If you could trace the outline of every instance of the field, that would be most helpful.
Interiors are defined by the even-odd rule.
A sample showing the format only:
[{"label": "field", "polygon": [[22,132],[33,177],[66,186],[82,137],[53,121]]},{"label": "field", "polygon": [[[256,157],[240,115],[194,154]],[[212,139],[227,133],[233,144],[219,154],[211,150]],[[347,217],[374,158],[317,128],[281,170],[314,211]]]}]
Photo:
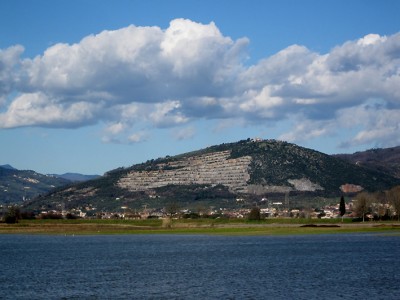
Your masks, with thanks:
[{"label": "field", "polygon": [[400,223],[396,222],[369,222],[361,223],[341,222],[337,220],[275,219],[259,221],[233,220],[215,220],[207,219],[185,220],[172,220],[168,219],[162,220],[85,220],[23,220],[15,224],[10,224],[0,223],[0,234],[51,234],[74,235],[119,234],[196,234],[219,235],[283,235],[306,234],[329,234],[362,232],[367,233],[378,233],[396,235],[400,236]]}]

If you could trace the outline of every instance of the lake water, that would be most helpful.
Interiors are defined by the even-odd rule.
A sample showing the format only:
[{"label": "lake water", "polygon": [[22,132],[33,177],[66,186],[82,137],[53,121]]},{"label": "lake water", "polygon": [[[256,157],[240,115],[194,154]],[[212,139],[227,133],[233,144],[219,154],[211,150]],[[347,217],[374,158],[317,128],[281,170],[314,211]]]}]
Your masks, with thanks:
[{"label": "lake water", "polygon": [[400,237],[371,234],[349,234],[345,235],[317,235],[276,237],[264,236],[240,237],[193,235],[134,235],[78,236],[13,235],[0,235],[0,299],[359,299],[363,298],[380,299],[400,299]]}]

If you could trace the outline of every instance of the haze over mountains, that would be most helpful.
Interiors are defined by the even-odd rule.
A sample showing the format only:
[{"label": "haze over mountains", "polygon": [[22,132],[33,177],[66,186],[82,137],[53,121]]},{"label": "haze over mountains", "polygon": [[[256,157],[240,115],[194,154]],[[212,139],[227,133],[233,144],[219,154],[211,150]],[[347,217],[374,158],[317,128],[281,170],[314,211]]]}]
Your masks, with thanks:
[{"label": "haze over mountains", "polygon": [[60,175],[54,174],[54,176],[68,180],[72,182],[80,182],[89,180],[94,179],[100,177],[100,175],[86,175],[78,173],[72,173],[68,172]]},{"label": "haze over mountains", "polygon": [[[162,206],[171,201],[176,201],[188,206],[216,203],[232,204],[239,197],[259,198],[273,194],[310,194],[331,197],[335,197],[344,192],[354,192],[362,190],[375,191],[388,189],[400,183],[400,178],[393,176],[389,166],[394,162],[390,160],[386,168],[375,168],[371,164],[366,167],[352,163],[347,160],[288,143],[274,140],[248,140],[218,145],[184,154],[152,160],[126,168],[120,168],[107,172],[103,177],[58,188],[26,204],[30,208],[44,207],[50,209],[55,208],[61,204],[68,207],[90,206],[106,210],[114,210],[122,207],[137,208],[145,205]],[[394,148],[392,153],[399,152],[399,148]],[[384,160],[379,166],[385,165]]]}]

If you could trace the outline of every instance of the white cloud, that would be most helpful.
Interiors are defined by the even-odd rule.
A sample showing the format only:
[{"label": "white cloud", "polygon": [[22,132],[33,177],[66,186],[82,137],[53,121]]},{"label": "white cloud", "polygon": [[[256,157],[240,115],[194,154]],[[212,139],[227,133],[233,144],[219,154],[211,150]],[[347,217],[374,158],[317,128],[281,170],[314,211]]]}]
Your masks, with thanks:
[{"label": "white cloud", "polygon": [[341,109],[336,112],[334,117],[326,120],[308,120],[301,116],[293,116],[294,122],[293,129],[289,132],[283,134],[278,138],[293,142],[303,142],[324,136],[333,136],[351,130],[355,130],[356,134],[349,138],[344,139],[338,146],[344,148],[366,145],[372,145],[375,147],[387,147],[400,145],[400,109],[388,109],[384,101],[376,99],[370,99],[364,103],[356,106]]},{"label": "white cloud", "polygon": [[273,56],[272,56],[261,61],[257,64],[248,68],[240,77],[243,87],[250,89],[260,89],[267,85],[276,85],[280,86],[283,84],[290,84],[290,81],[294,82],[294,78],[302,79],[308,68],[318,56],[317,54],[313,53],[303,46],[294,45],[282,50]]},{"label": "white cloud", "polygon": [[137,143],[145,141],[148,139],[148,134],[145,132],[139,132],[132,134],[128,137],[128,141],[131,143]]},{"label": "white cloud", "polygon": [[367,35],[357,41],[357,45],[364,46],[373,45],[378,43],[379,42],[385,42],[387,38],[386,37],[382,37],[377,34],[370,34],[368,35]]},{"label": "white cloud", "polygon": [[278,139],[285,140],[291,142],[302,142],[307,141],[324,136],[333,134],[334,128],[332,121],[313,121],[305,119],[300,118],[295,121],[295,125],[293,129],[289,132],[282,134]]},{"label": "white cloud", "polygon": [[126,129],[126,126],[122,123],[120,122],[109,125],[105,130],[105,132],[112,135],[116,135],[122,132]]},{"label": "white cloud", "polygon": [[7,112],[4,114],[0,114],[0,123],[3,128],[10,128],[22,126],[66,127],[77,127],[83,124],[88,124],[96,122],[96,114],[100,111],[102,107],[101,103],[76,102],[68,103],[58,103],[49,98],[45,94],[38,92],[40,93],[23,94],[15,98],[8,108]]},{"label": "white cloud", "polygon": [[392,146],[400,145],[400,117],[400,108],[394,109],[388,109],[384,103],[373,101],[369,101],[366,103],[355,107],[345,108],[338,113],[338,124],[342,124],[342,127],[346,128],[357,126],[362,128],[356,135],[349,140],[343,141],[341,145],[343,147],[355,146],[371,144],[377,147]]},{"label": "white cloud", "polygon": [[[168,28],[130,26],[85,37],[78,43],[72,45],[60,43],[48,48],[43,54],[32,59],[21,60],[22,46],[14,46],[0,51],[0,129],[23,126],[78,127],[100,122],[105,124],[103,141],[120,142],[122,138],[129,142],[141,141],[146,135],[129,135],[134,125],[140,128],[173,127],[178,138],[193,135],[195,130],[190,131],[188,125],[193,120],[206,119],[231,120],[239,120],[245,124],[280,122],[296,116],[293,129],[281,137],[291,140],[313,139],[325,134],[334,134],[340,128],[362,128],[347,144],[368,142],[387,143],[399,124],[392,120],[400,108],[400,33],[389,36],[371,34],[354,41],[348,41],[324,54],[313,52],[301,45],[293,45],[248,67],[243,64],[249,41],[245,38],[235,40],[223,35],[214,23],[202,24],[184,19],[172,20]],[[371,99],[380,99],[384,105],[375,116],[364,109]],[[345,117],[349,112],[367,115],[368,122],[352,122]],[[180,134],[178,126],[186,126]]]},{"label": "white cloud", "polygon": [[250,112],[262,118],[274,118],[274,107],[279,107],[283,105],[284,100],[280,97],[272,96],[274,95],[273,86],[266,86],[259,90],[251,90],[245,93],[245,100],[239,105],[240,109],[244,112]]},{"label": "white cloud", "polygon": [[173,134],[174,138],[177,140],[186,140],[191,138],[195,135],[196,131],[195,128],[190,126],[190,127],[181,128],[174,131]]},{"label": "white cloud", "polygon": [[161,103],[155,104],[154,109],[149,115],[149,119],[157,126],[162,127],[167,127],[184,123],[188,122],[188,118],[183,115],[180,111],[181,105],[179,101],[166,101],[165,103]]},{"label": "white cloud", "polygon": [[23,53],[24,49],[21,45],[16,45],[3,50],[0,48],[0,108],[6,103],[6,99],[8,94],[12,92],[13,89],[18,80],[18,73],[17,69],[20,63],[20,55]]},{"label": "white cloud", "polygon": [[179,77],[197,77],[199,72],[204,72],[204,75],[214,75],[210,71],[214,69],[216,63],[217,65],[229,46],[234,43],[231,39],[223,36],[213,22],[207,25],[198,24],[189,20],[177,19],[172,21],[169,28],[165,31],[164,38],[161,44],[162,54],[173,67],[172,71]]}]

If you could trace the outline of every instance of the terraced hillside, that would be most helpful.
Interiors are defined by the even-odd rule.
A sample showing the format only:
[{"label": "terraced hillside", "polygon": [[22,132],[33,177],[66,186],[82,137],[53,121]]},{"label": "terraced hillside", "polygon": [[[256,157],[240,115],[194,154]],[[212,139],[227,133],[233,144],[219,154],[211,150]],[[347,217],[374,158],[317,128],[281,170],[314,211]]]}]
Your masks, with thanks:
[{"label": "terraced hillside", "polygon": [[355,186],[369,191],[384,190],[400,183],[399,179],[384,173],[352,164],[338,158],[292,144],[274,140],[252,140],[248,139],[234,143],[223,144],[180,155],[152,160],[126,168],[120,168],[106,173],[103,177],[57,190],[30,203],[31,206],[55,207],[61,203],[71,207],[89,205],[109,209],[123,206],[130,207],[140,207],[149,203],[154,206],[161,206],[170,200],[187,204],[204,201],[235,201],[235,197],[261,196],[273,193],[304,192],[335,196],[342,194],[341,187]]},{"label": "terraced hillside", "polygon": [[251,161],[251,156],[244,156],[236,158],[230,158],[231,151],[228,150],[224,151],[218,151],[196,156],[185,157],[180,160],[172,161],[158,164],[158,170],[144,171],[131,170],[127,175],[122,177],[118,182],[119,187],[132,191],[143,191],[170,185],[213,185],[220,184],[228,187],[231,191],[239,193],[247,193],[247,182],[250,178],[248,168]]}]

